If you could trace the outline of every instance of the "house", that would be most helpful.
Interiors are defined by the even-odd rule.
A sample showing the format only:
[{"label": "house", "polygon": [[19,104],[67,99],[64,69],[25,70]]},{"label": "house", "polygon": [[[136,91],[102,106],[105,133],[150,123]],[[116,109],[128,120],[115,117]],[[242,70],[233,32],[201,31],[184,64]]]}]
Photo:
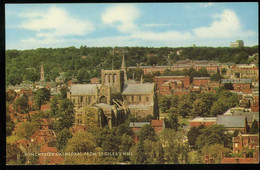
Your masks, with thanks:
[{"label": "house", "polygon": [[41,105],[41,109],[39,110],[44,111],[51,110],[51,108],[49,104],[44,104],[46,105]]},{"label": "house", "polygon": [[227,128],[228,131],[231,132],[235,132],[233,131],[238,130],[242,133],[247,133],[249,126],[248,128],[247,120],[245,115],[218,115],[217,118],[217,123],[215,124],[222,125]]},{"label": "house", "polygon": [[257,145],[259,148],[259,135],[257,134],[240,134],[236,137],[233,137],[232,141],[233,143],[233,153],[240,153],[244,147],[248,147],[250,149],[256,149]]},{"label": "house", "polygon": [[214,124],[216,124],[217,120],[217,117],[195,117],[194,119],[190,120],[190,127],[198,127],[202,125],[206,126],[206,127],[210,126]]},{"label": "house", "polygon": [[36,130],[36,132],[30,137],[31,143],[37,143],[42,145],[51,146],[55,146],[56,139],[56,135],[54,131],[52,130]]},{"label": "house", "polygon": [[155,76],[154,78],[154,82],[159,86],[163,84],[168,81],[181,81],[183,86],[183,87],[188,88],[189,88],[190,84],[190,77],[188,76]]},{"label": "house", "polygon": [[196,86],[203,86],[207,84],[210,80],[210,77],[194,77],[193,80],[193,85]]},{"label": "house", "polygon": [[[236,163],[239,164],[252,164],[259,163],[259,135],[257,134],[240,134],[236,137],[233,137],[232,141],[233,143],[233,153],[237,153],[236,154],[243,152],[243,157],[236,156],[234,157],[223,157],[223,155],[222,154],[221,163],[224,164],[232,164]],[[253,155],[253,157],[247,157],[246,152],[242,150],[244,149],[242,148],[247,148],[255,150],[255,152]]]},{"label": "house", "polygon": [[95,77],[91,79],[91,84],[99,84],[100,83],[98,78],[96,77]]},{"label": "house", "polygon": [[138,140],[138,136],[142,127],[145,125],[150,125],[150,122],[130,122],[129,127],[132,128],[132,129],[134,133],[134,141],[137,142]]},{"label": "house", "polygon": [[156,132],[161,132],[164,128],[165,130],[165,124],[164,120],[151,120],[151,125],[155,131]]}]

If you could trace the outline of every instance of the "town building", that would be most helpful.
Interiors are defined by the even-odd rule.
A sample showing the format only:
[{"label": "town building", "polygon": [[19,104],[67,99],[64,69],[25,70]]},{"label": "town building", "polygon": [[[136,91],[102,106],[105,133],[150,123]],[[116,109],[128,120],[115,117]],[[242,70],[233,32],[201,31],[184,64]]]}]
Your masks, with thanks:
[{"label": "town building", "polygon": [[234,90],[238,91],[242,91],[249,90],[251,87],[251,83],[252,83],[251,79],[221,79],[221,84],[230,83],[233,85]]},{"label": "town building", "polygon": [[210,77],[194,77],[193,80],[193,85],[196,86],[204,86],[208,84],[209,81],[210,83]]},{"label": "town building", "polygon": [[195,117],[194,119],[190,120],[190,127],[198,127],[202,125],[206,126],[206,127],[216,124],[217,120],[217,117]]},{"label": "town building", "polygon": [[254,64],[236,64],[231,67],[230,78],[233,79],[241,78],[242,79],[251,79],[253,83],[254,82],[260,81],[259,80],[259,71],[258,67]]},{"label": "town building", "polygon": [[244,115],[217,115],[217,125],[222,125],[227,128],[228,132],[229,132],[233,133],[236,129],[237,130],[244,134],[248,132],[249,129],[246,116]]},{"label": "town building", "polygon": [[230,45],[231,47],[236,48],[240,47],[244,47],[244,43],[243,40],[236,40],[236,42],[231,42]]},{"label": "town building", "polygon": [[185,88],[189,88],[190,86],[190,77],[188,76],[154,76],[154,81],[157,85],[159,88],[159,86],[165,84],[163,83],[171,81],[176,82],[176,85],[179,84],[183,87]]},{"label": "town building", "polygon": [[[154,83],[141,83],[143,82],[135,83],[128,83],[127,78],[127,73],[124,56],[123,57],[121,70],[101,70],[101,84],[72,84],[67,94],[67,98],[71,100],[74,104],[76,112],[76,118],[77,114],[81,114],[80,112],[80,108],[85,106],[94,105],[102,103],[105,104],[110,105],[111,108],[116,107],[121,108],[121,106],[124,110],[129,109],[130,113],[136,117],[144,117],[148,115],[154,116],[154,118],[158,118],[159,116],[157,97]],[[111,123],[112,127],[113,125],[112,121]]]}]

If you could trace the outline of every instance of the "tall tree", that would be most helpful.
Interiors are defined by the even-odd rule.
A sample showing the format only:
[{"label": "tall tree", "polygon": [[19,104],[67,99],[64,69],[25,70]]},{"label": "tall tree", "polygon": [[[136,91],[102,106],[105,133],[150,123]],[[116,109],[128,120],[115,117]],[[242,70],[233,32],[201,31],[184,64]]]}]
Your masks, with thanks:
[{"label": "tall tree", "polygon": [[35,104],[38,110],[39,109],[41,108],[41,104],[42,105],[46,102],[50,100],[50,92],[49,90],[45,88],[40,88],[42,89],[37,90],[35,97]]},{"label": "tall tree", "polygon": [[59,151],[63,151],[66,147],[66,145],[69,139],[72,138],[72,135],[70,131],[66,128],[63,129],[63,130],[58,133],[56,143],[57,148]]},{"label": "tall tree", "polygon": [[258,134],[259,133],[258,122],[255,120],[254,120],[251,127],[249,131],[250,134]]}]

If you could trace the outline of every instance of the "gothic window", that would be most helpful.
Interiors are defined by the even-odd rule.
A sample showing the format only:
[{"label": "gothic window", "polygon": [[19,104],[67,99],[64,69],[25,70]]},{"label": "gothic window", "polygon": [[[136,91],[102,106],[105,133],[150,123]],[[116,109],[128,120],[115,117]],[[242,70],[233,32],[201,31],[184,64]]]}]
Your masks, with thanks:
[{"label": "gothic window", "polygon": [[113,76],[114,75],[110,74],[110,82],[113,83]]},{"label": "gothic window", "polygon": [[80,96],[80,102],[84,101],[83,100],[83,96]]},{"label": "gothic window", "polygon": [[117,75],[115,73],[113,77],[114,77],[114,82],[116,82]]},{"label": "gothic window", "polygon": [[105,74],[105,83],[108,83],[108,76],[109,75]]},{"label": "gothic window", "polygon": [[147,103],[149,101],[149,97],[147,95],[146,99]]},{"label": "gothic window", "polygon": [[103,95],[100,99],[100,103],[105,103],[106,105],[107,101],[107,98],[104,96]]},{"label": "gothic window", "polygon": [[131,100],[133,103],[134,99],[134,96],[131,96]]},{"label": "gothic window", "polygon": [[139,101],[141,101],[141,96],[139,96]]}]

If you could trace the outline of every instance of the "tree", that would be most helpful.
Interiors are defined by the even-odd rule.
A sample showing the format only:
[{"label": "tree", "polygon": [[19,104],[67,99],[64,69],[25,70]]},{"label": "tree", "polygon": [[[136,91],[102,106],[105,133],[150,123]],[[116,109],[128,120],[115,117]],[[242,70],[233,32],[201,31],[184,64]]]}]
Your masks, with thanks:
[{"label": "tree", "polygon": [[70,132],[67,128],[65,128],[58,133],[56,143],[57,141],[56,145],[58,150],[61,151],[65,149],[66,147],[66,145],[69,139],[72,138],[72,134]]},{"label": "tree", "polygon": [[[102,152],[102,149],[96,146],[95,140],[94,136],[90,133],[86,132],[77,132],[73,137],[69,139],[66,146],[67,146],[65,150],[66,152],[70,152],[79,153],[79,155],[65,157],[65,163],[68,164],[92,164],[101,163],[101,157],[96,153],[101,152]],[[90,156],[86,155],[83,153],[92,153]]]},{"label": "tree", "polygon": [[187,102],[189,101],[180,101],[178,105],[177,111],[178,115],[180,115],[184,118],[190,114],[192,106],[191,107],[190,103]]},{"label": "tree", "polygon": [[161,96],[159,100],[159,106],[162,112],[166,112],[168,109],[169,111],[169,109],[171,105],[171,103],[169,97],[165,96]]},{"label": "tree", "polygon": [[221,125],[213,125],[208,127],[207,127],[201,130],[201,134],[197,137],[196,144],[196,148],[197,146],[200,150],[201,149],[206,145],[218,144],[222,144],[226,147],[230,147],[229,146],[231,142],[231,137],[227,132],[226,128]]},{"label": "tree", "polygon": [[49,101],[50,97],[50,91],[45,88],[40,88],[42,89],[37,90],[35,97],[35,104],[38,110],[39,109],[40,111],[41,105],[42,105],[46,102]]},{"label": "tree", "polygon": [[227,90],[234,90],[233,84],[231,83],[224,83],[224,88]]},{"label": "tree", "polygon": [[53,117],[57,117],[59,109],[58,104],[58,99],[54,97],[54,99],[53,97],[50,101],[51,107],[51,113]]},{"label": "tree", "polygon": [[146,140],[157,141],[158,141],[158,137],[155,132],[151,125],[147,125],[149,124],[145,125],[141,128],[141,129],[138,135],[138,139],[142,141]]},{"label": "tree", "polygon": [[28,113],[29,111],[28,99],[26,97],[22,96],[23,97],[18,97],[20,98],[16,99],[14,104],[15,106],[15,110],[18,112],[23,113],[21,114]]},{"label": "tree", "polygon": [[[122,152],[129,152],[131,148],[134,144],[134,140],[132,136],[131,136],[126,133],[122,133],[124,134],[120,137],[121,139],[121,145],[119,145],[119,151]],[[130,155],[126,155],[122,154],[121,157],[122,155],[121,161],[125,162],[126,161],[130,161]]]},{"label": "tree", "polygon": [[192,128],[188,131],[187,136],[188,140],[188,144],[192,147],[190,148],[196,149],[196,142],[197,138],[201,133],[199,128],[195,127],[190,127]]},{"label": "tree", "polygon": [[19,126],[15,131],[18,137],[27,139],[28,141],[33,134],[34,134],[37,129],[39,129],[39,124],[35,122],[22,122]]},{"label": "tree", "polygon": [[196,99],[194,103],[193,102],[191,112],[193,116],[203,116],[207,115],[207,103],[202,100],[204,99]]},{"label": "tree", "polygon": [[186,163],[187,163],[188,157],[187,153],[188,151],[188,147],[184,142],[184,134],[180,132],[176,132],[175,130],[171,129],[164,129],[159,135],[160,140],[163,146],[164,146],[163,149],[165,161],[165,163],[171,164]]},{"label": "tree", "polygon": [[69,128],[73,125],[74,119],[74,113],[75,115],[74,107],[73,103],[68,99],[65,99],[60,102],[60,107],[58,113],[58,119],[54,124],[54,129],[58,132],[65,128]]},{"label": "tree", "polygon": [[259,132],[258,126],[258,122],[255,120],[254,120],[251,127],[249,131],[249,134],[258,134]]},{"label": "tree", "polygon": [[209,75],[209,74],[206,68],[204,67],[203,67],[199,69],[198,72],[199,77],[208,77]]},{"label": "tree", "polygon": [[148,162],[144,149],[144,146],[143,141],[138,141],[138,142],[135,146],[131,148],[132,153],[134,153],[130,156],[131,162],[131,163],[138,164],[147,164]]},{"label": "tree", "polygon": [[[225,155],[229,154],[231,151],[229,148],[224,147],[224,145],[223,144],[215,143],[216,144],[209,145],[205,145],[202,149],[202,155],[208,155],[212,157],[213,157],[213,163],[220,164],[221,162],[221,156],[222,154]],[[201,158],[204,159],[204,157]]]},{"label": "tree", "polygon": [[177,131],[180,124],[179,124],[178,120],[177,111],[173,112],[172,112],[168,114],[169,120],[166,118],[165,121],[166,127],[174,130]]},{"label": "tree", "polygon": [[219,74],[221,73],[217,73],[213,74],[210,78],[211,81],[220,81],[223,77]]}]

